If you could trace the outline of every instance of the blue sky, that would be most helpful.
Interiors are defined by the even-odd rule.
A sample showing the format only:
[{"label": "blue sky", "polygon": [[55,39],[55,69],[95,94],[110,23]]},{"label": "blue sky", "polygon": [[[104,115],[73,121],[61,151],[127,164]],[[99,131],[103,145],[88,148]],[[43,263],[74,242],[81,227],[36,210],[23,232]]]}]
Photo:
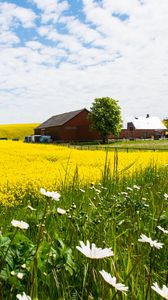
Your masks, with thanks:
[{"label": "blue sky", "polygon": [[162,0],[68,0],[1,0],[0,5],[0,109],[0,123],[15,123],[42,122],[52,115],[86,107],[88,110],[96,97],[108,96],[118,100],[122,110],[123,117],[136,116],[144,116],[148,113],[163,118],[168,116],[168,54],[168,43],[167,39],[168,31],[168,0]]}]

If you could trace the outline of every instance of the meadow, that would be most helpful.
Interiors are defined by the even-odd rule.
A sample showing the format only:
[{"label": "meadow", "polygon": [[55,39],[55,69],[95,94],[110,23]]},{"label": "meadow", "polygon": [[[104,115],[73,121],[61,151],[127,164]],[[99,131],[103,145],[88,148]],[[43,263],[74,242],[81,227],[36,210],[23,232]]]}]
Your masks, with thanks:
[{"label": "meadow", "polygon": [[94,150],[96,151],[74,149],[63,146],[26,144],[20,142],[0,141],[0,229],[0,299],[55,300],[94,299],[101,300],[120,299],[145,300],[168,299],[168,272],[167,268],[168,226],[168,152],[150,151],[131,152]]},{"label": "meadow", "polygon": [[165,139],[157,140],[150,139],[148,140],[139,140],[141,139],[133,140],[117,140],[109,141],[109,143],[104,145],[97,142],[98,143],[79,143],[78,145],[74,145],[74,148],[83,149],[88,149],[88,148],[93,150],[94,149],[103,149],[107,148],[113,150],[116,148],[119,150],[131,151],[132,150],[154,150],[152,151],[159,150],[163,150],[167,151],[168,149],[168,140],[166,137]]}]

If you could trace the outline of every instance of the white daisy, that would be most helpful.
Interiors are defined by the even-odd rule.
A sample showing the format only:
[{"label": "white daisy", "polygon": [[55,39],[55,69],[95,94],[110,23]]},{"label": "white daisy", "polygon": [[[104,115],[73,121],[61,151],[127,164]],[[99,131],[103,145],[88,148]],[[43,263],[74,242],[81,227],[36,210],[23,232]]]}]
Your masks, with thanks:
[{"label": "white daisy", "polygon": [[18,300],[31,300],[31,297],[25,294],[25,292],[23,292],[22,296],[21,294],[17,294],[16,297]]},{"label": "white daisy", "polygon": [[140,187],[136,185],[133,185],[133,188],[139,190],[140,190]]},{"label": "white daisy", "polygon": [[90,248],[90,242],[87,240],[86,246],[83,242],[84,241],[80,241],[80,246],[82,247],[77,246],[76,248],[87,257],[93,259],[101,259],[107,257],[113,256],[114,254],[112,250],[110,249],[112,248],[107,248],[103,249],[101,248],[97,248],[95,244],[93,242]]},{"label": "white daisy", "polygon": [[134,190],[130,187],[127,187],[127,190],[132,191]]},{"label": "white daisy", "polygon": [[168,230],[167,230],[160,226],[157,226],[157,228],[163,232],[163,233],[168,234]]},{"label": "white daisy", "polygon": [[168,194],[166,193],[165,192],[164,196],[167,201],[168,198]]},{"label": "white daisy", "polygon": [[19,272],[17,274],[17,278],[20,279],[22,279],[24,275],[23,273]]},{"label": "white daisy", "polygon": [[153,240],[145,235],[143,234],[141,234],[140,239],[137,240],[140,242],[145,242],[149,243],[151,247],[154,247],[158,249],[162,248],[164,244],[157,241],[158,240]]},{"label": "white daisy", "polygon": [[167,288],[164,284],[161,290],[161,287],[160,289],[157,283],[156,282],[152,284],[154,285],[150,287],[152,288],[152,289],[164,298],[168,300],[168,286]]},{"label": "white daisy", "polygon": [[29,225],[29,224],[23,221],[14,220],[14,218],[11,222],[11,224],[15,227],[17,227],[21,229],[28,229]]},{"label": "white daisy", "polygon": [[99,271],[102,276],[103,277],[105,281],[118,290],[124,293],[125,295],[128,290],[128,287],[121,283],[116,283],[117,279],[116,281],[116,277],[112,277],[111,274],[107,273],[106,271],[102,270],[103,271]]},{"label": "white daisy", "polygon": [[59,199],[61,195],[57,192],[51,191],[53,192],[47,191],[43,188],[40,188],[40,193],[45,196],[49,197],[56,201],[59,201]]},{"label": "white daisy", "polygon": [[26,207],[28,208],[32,211],[36,211],[36,209],[29,205]]},{"label": "white daisy", "polygon": [[15,271],[11,271],[10,273],[12,276],[16,275]]},{"label": "white daisy", "polygon": [[123,195],[127,196],[129,194],[126,192],[121,192],[121,195]]},{"label": "white daisy", "polygon": [[61,208],[57,208],[57,211],[58,213],[63,215],[66,214],[66,210],[65,210]]}]

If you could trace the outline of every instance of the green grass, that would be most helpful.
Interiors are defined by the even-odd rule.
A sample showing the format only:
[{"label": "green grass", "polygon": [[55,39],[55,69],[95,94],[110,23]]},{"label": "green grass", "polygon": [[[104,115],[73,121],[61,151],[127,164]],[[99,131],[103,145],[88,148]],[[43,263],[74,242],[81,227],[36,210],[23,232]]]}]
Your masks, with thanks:
[{"label": "green grass", "polygon": [[135,147],[140,148],[138,147],[155,148],[167,148],[168,150],[168,139],[163,139],[165,140],[144,140],[124,141],[125,140],[116,142],[110,144],[110,146],[119,147]]},{"label": "green grass", "polygon": [[[118,299],[156,300],[162,298],[151,289],[151,285],[156,281],[160,286],[164,284],[168,285],[167,260],[168,235],[161,232],[157,227],[159,225],[168,230],[168,201],[166,197],[168,182],[168,167],[160,169],[155,166],[151,166],[141,173],[134,174],[131,178],[124,176],[119,179],[117,175],[117,165],[115,177],[111,177],[107,166],[102,181],[99,185],[79,188],[77,178],[73,186],[63,187],[60,191],[61,197],[59,203],[40,194],[38,198],[31,194],[31,190],[27,191],[27,197],[20,206],[8,209],[1,206],[0,223],[2,234],[0,238],[0,299],[16,299],[16,294],[24,292],[32,298],[42,300],[99,299],[103,300]],[[112,248],[115,257],[96,260],[92,260],[86,257],[80,252],[76,248],[80,241],[88,241],[102,248]],[[127,296],[118,292],[104,281],[99,272],[102,269],[117,277],[118,282],[125,284],[129,288]],[[157,249],[146,243],[140,243],[138,240],[142,234],[164,243],[163,249]],[[11,224],[11,219],[22,220],[30,225],[28,230],[16,230]],[[57,213],[58,206],[66,210],[66,215],[61,215]],[[23,279],[16,278],[19,271],[24,274]],[[36,210],[29,210],[28,205],[32,206]],[[15,275],[10,275],[13,270]],[[22,268],[25,263],[26,267]]]},{"label": "green grass", "polygon": [[38,126],[40,124],[36,123],[32,123],[34,124],[8,124],[0,125],[0,138],[4,138],[13,139],[17,138],[21,140],[24,140],[24,137],[30,135],[34,133],[34,128]]},{"label": "green grass", "polygon": [[76,145],[70,145],[73,147],[83,149],[107,149],[107,148],[112,150],[118,148],[116,149],[123,150],[129,150],[133,149],[142,150],[168,150],[168,139],[164,139],[166,140],[144,140],[124,141],[126,140],[114,141],[108,143],[110,144],[103,144],[105,145],[98,143],[80,143]]}]

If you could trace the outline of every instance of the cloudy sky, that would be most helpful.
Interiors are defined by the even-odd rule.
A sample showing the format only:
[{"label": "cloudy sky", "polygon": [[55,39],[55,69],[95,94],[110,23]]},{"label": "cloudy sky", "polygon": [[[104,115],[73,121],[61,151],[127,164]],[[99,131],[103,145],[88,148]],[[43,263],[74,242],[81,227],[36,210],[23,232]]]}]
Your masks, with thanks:
[{"label": "cloudy sky", "polygon": [[0,123],[18,123],[41,122],[53,115],[85,107],[89,109],[94,99],[98,97],[108,96],[119,101],[122,111],[123,117],[132,116],[142,116],[148,113],[163,118],[168,116],[168,0],[0,0]]}]

